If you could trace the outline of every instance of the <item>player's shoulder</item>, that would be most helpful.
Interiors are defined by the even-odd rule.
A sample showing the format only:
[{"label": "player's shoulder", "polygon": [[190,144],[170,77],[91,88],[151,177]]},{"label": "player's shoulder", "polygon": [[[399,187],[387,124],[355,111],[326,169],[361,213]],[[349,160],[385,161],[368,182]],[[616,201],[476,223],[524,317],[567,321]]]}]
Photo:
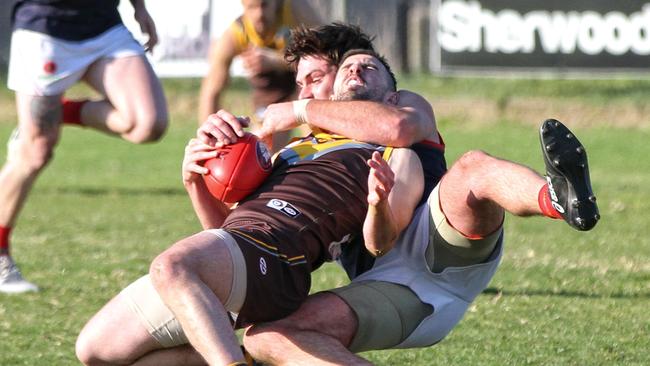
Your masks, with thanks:
[{"label": "player's shoulder", "polygon": [[234,45],[238,49],[243,49],[247,45],[249,38],[245,24],[244,16],[242,15],[231,22],[221,35],[220,40]]},{"label": "player's shoulder", "polygon": [[400,104],[402,104],[402,102],[421,102],[428,103],[428,101],[422,95],[415,92],[408,90],[402,89],[397,91],[400,100]]}]

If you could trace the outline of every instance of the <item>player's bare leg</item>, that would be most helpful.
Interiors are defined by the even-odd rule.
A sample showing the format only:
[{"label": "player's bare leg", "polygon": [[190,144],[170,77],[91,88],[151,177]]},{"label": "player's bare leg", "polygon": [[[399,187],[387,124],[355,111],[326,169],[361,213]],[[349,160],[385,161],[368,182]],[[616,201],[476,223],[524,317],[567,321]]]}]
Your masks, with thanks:
[{"label": "player's bare leg", "polygon": [[504,210],[518,216],[543,215],[563,219],[577,230],[590,230],[600,218],[590,181],[585,148],[567,127],[555,120],[547,120],[542,125],[540,132],[543,154],[547,169],[547,179],[525,166],[491,156],[481,151],[472,151],[464,154],[450,169],[440,182],[440,205],[449,223],[463,234],[485,236],[495,231],[501,224]]},{"label": "player's bare leg", "polygon": [[296,312],[285,318],[274,322],[255,325],[247,330],[244,337],[244,346],[254,359],[261,362],[276,365],[371,365],[368,361],[350,352],[347,347],[351,342],[357,328],[357,321],[356,316],[347,304],[339,297],[331,293],[320,293],[309,296]]},{"label": "player's bare leg", "polygon": [[149,333],[142,322],[130,308],[124,294],[120,293],[102,308],[83,328],[76,342],[76,353],[79,360],[86,365],[130,364],[150,352],[162,347]]},{"label": "player's bare leg", "polygon": [[[16,93],[16,101],[19,120],[18,133],[10,143],[10,151],[8,151],[8,159],[0,171],[0,227],[11,228],[15,225],[17,218],[38,175],[51,159],[54,148],[59,138],[59,130],[61,115],[60,95],[50,96],[33,96]],[[0,248],[0,256],[3,256],[2,266],[8,268],[0,268],[0,280],[0,292],[17,292],[32,291],[38,289],[34,285],[24,281],[11,260],[8,246]]]},{"label": "player's bare leg", "polygon": [[441,208],[450,224],[464,235],[485,236],[491,234],[499,228],[503,221],[504,210],[518,216],[542,215],[537,199],[539,191],[547,183],[538,173],[522,165],[494,157],[482,151],[469,151],[462,155],[452,166],[442,179],[439,186]]},{"label": "player's bare leg", "polygon": [[84,80],[100,93],[107,98],[99,101],[88,101],[81,106],[80,113],[81,123],[85,126],[97,129],[104,132],[118,135],[128,141],[135,143],[153,142],[161,138],[166,130],[168,123],[167,107],[162,88],[144,55],[111,59],[101,59],[91,65],[85,75]]},{"label": "player's bare leg", "polygon": [[185,345],[169,348],[162,348],[161,344],[151,336],[142,321],[130,307],[124,293],[120,293],[102,308],[83,328],[76,342],[76,354],[79,360],[85,365],[120,365],[131,364],[143,366],[148,365],[154,366],[177,365],[205,365],[205,361],[191,346]]},{"label": "player's bare leg", "polygon": [[51,159],[54,148],[59,138],[59,130],[61,115],[60,95],[56,96],[32,96],[16,93],[16,100],[19,119],[18,134],[15,141],[10,142],[12,146],[7,160],[0,175],[0,225],[13,226],[26,197],[38,175]]},{"label": "player's bare leg", "polygon": [[233,277],[233,265],[231,255],[225,243],[211,233],[203,232],[180,241],[157,257],[151,265],[150,273],[153,284],[163,300],[179,321],[189,341],[209,364],[230,364],[245,360],[235,335],[228,315],[223,305],[229,299]]}]

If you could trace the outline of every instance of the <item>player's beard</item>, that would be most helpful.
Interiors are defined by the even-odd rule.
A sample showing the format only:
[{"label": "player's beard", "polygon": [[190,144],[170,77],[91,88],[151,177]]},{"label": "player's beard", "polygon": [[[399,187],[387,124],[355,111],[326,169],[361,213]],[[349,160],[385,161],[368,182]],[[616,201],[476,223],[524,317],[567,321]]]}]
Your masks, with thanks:
[{"label": "player's beard", "polygon": [[332,99],[338,101],[364,100],[369,101],[383,101],[384,91],[378,90],[370,90],[363,88],[356,88],[358,89],[346,90],[338,92],[334,95]]}]

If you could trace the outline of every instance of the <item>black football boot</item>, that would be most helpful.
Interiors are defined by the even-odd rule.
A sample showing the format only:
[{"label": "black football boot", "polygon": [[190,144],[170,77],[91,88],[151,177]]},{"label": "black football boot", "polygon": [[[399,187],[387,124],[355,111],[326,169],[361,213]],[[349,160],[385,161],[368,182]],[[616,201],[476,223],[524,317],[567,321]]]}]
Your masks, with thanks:
[{"label": "black football boot", "polygon": [[560,122],[554,119],[545,120],[540,129],[540,138],[546,169],[546,179],[548,183],[549,193],[553,207],[558,211],[569,225],[580,231],[586,231],[592,229],[600,218],[595,196],[591,187],[586,150],[572,132]]}]

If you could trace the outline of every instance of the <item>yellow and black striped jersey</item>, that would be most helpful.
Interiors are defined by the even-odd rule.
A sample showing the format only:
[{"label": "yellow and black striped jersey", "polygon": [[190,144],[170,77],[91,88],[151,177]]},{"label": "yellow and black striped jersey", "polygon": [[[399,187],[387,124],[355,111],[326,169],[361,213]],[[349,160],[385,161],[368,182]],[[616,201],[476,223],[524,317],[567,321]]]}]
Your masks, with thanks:
[{"label": "yellow and black striped jersey", "polygon": [[241,16],[231,24],[230,28],[234,37],[237,53],[241,53],[250,46],[261,47],[273,49],[279,51],[283,51],[287,43],[289,37],[290,29],[296,25],[291,9],[291,0],[284,0],[280,16],[278,17],[273,30],[267,35],[260,35],[248,18]]}]

